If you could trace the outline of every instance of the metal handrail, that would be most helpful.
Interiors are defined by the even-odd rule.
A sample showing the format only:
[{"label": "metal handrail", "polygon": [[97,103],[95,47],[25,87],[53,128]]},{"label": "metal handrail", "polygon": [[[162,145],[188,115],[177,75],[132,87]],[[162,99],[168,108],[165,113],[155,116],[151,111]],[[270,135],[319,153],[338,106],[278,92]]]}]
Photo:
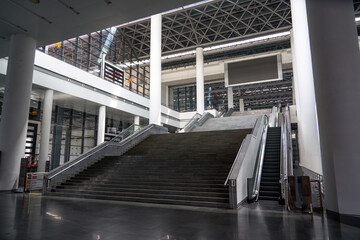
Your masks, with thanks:
[{"label": "metal handrail", "polygon": [[243,149],[245,145],[243,144],[241,144],[240,148],[236,156],[231,168],[225,181],[224,186],[227,186],[229,179],[234,168],[237,162],[240,158],[240,154],[242,153],[242,149]]},{"label": "metal handrail", "polygon": [[182,133],[186,132],[193,128],[195,124],[196,124],[198,120],[202,115],[198,113],[196,113],[189,121],[179,132]]},{"label": "metal handrail", "polygon": [[289,106],[286,107],[285,116],[287,132],[287,139],[288,145],[287,143],[288,157],[288,169],[289,175],[293,175],[293,156],[292,139],[291,124],[290,115]]},{"label": "metal handrail", "polygon": [[[243,151],[245,147],[247,147],[249,146],[245,143],[246,137],[243,141],[237,154],[230,170],[227,177],[225,182],[224,185],[225,186],[227,185],[234,168],[238,161],[239,161],[241,153],[245,152]],[[258,125],[258,119],[257,119],[252,130],[251,134],[248,134],[249,137],[249,135],[253,136],[257,134],[258,130],[260,127],[261,126],[260,123]],[[266,118],[267,118],[267,116],[263,116]]]},{"label": "metal handrail", "polygon": [[281,192],[281,196],[284,200],[286,209],[289,209],[289,201],[288,203],[289,195],[288,175],[293,175],[293,164],[291,134],[291,126],[289,112],[289,108],[287,105],[285,108],[285,113],[282,114],[281,125],[281,145],[280,168],[280,174]]},{"label": "metal handrail", "polygon": [[231,115],[234,111],[233,107],[232,109],[231,107],[223,116],[223,117],[227,117],[231,116]]},{"label": "metal handrail", "polygon": [[220,117],[224,117],[222,116],[226,113],[226,109],[224,107],[218,115],[219,119]]},{"label": "metal handrail", "polygon": [[53,186],[60,183],[67,177],[75,174],[101,158],[103,156],[107,154],[117,155],[121,155],[129,149],[140,142],[144,139],[150,135],[155,134],[164,134],[169,132],[167,128],[151,124],[137,131],[133,134],[119,142],[108,142],[100,145],[91,151],[86,157],[82,156],[70,162],[66,166],[65,164],[59,167],[48,174],[44,176],[43,192],[44,194]]},{"label": "metal handrail", "polygon": [[215,117],[211,114],[212,113],[207,112],[203,114],[197,121],[198,126],[202,126],[208,119],[213,118]]},{"label": "metal handrail", "polygon": [[142,129],[144,126],[139,125],[135,124],[133,124],[127,128],[119,134],[110,140],[110,142],[120,142],[136,132]]},{"label": "metal handrail", "polygon": [[265,153],[265,149],[269,124],[269,120],[267,116],[266,115],[264,119],[265,121],[265,126],[263,130],[261,143],[257,160],[257,164],[256,166],[254,179],[255,179],[252,190],[251,197],[250,199],[255,199],[255,201],[257,201],[259,196],[259,192],[261,180],[263,165],[264,157]]},{"label": "metal handrail", "polygon": [[[84,160],[88,157],[95,154],[96,153],[107,147],[110,143],[115,142],[121,142],[116,140],[120,140],[121,136],[124,136],[125,131],[126,133],[130,132],[126,130],[133,128],[135,126],[139,126],[134,124],[133,124],[118,135],[114,137],[111,141],[102,143],[89,151],[81,155],[77,158],[64,164],[58,168],[53,170],[54,171],[49,172],[48,176],[48,180],[50,180],[60,174],[64,172],[70,168],[78,164]],[[129,134],[124,138],[121,139],[124,140],[128,137],[132,135],[130,134]],[[140,130],[140,125],[138,130],[133,132],[133,134]],[[63,168],[59,171],[57,172],[55,171],[60,169],[59,168]],[[51,175],[53,173],[51,172],[56,172],[55,174]]]},{"label": "metal handrail", "polygon": [[[109,143],[110,142],[105,142],[99,145],[87,152],[81,155],[77,158],[62,165],[57,168],[56,168],[49,172],[48,176],[48,180],[52,179],[53,178],[70,168],[81,162],[89,156],[93,155],[94,154],[107,147]],[[53,173],[54,171],[54,175],[50,175]],[[59,170],[58,172],[56,171]],[[60,169],[61,167],[61,171]]]}]

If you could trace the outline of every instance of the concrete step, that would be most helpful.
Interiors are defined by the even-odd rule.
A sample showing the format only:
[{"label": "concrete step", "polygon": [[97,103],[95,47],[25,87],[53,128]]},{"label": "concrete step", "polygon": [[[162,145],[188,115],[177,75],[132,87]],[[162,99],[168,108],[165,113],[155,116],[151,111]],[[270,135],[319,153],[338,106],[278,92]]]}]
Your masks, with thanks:
[{"label": "concrete step", "polygon": [[182,205],[189,206],[198,206],[202,207],[221,208],[229,208],[229,203],[210,202],[202,201],[194,201],[184,200],[170,199],[148,198],[141,198],[121,196],[104,195],[84,194],[61,193],[58,193],[54,192],[49,194],[51,196],[67,197],[80,198],[98,199],[107,200],[123,201],[138,202],[152,203],[161,204]]},{"label": "concrete step", "polygon": [[[153,135],[121,156],[108,156],[69,179],[53,190],[52,195],[56,196],[107,199],[122,201],[132,201],[186,205],[218,207],[229,207],[228,189],[223,185],[244,137],[252,130],[233,130],[231,131],[219,131],[202,133],[171,134]],[[274,167],[269,167],[271,173]]]},{"label": "concrete step", "polygon": [[217,192],[215,188],[213,191],[201,191],[201,189],[195,189],[198,191],[192,191],[194,190],[189,191],[171,190],[168,189],[164,190],[155,189],[133,188],[102,188],[89,186],[87,187],[79,188],[71,187],[57,188],[53,191],[58,192],[89,193],[99,195],[103,194],[108,193],[121,196],[140,195],[148,195],[165,196],[169,195],[174,196],[198,197],[200,198],[204,197],[223,198],[228,199],[229,195],[227,192]]},{"label": "concrete step", "polygon": [[61,185],[62,186],[87,186],[90,184],[93,186],[115,188],[128,186],[133,188],[142,187],[148,186],[149,188],[154,187],[155,189],[158,188],[202,188],[200,189],[211,188],[211,189],[215,188],[223,190],[224,186],[224,180],[216,183],[196,182],[187,182],[181,181],[183,182],[157,181],[129,181],[120,181],[116,182],[104,181],[96,181],[90,183],[87,181],[83,181],[69,180]]},{"label": "concrete step", "polygon": [[57,187],[56,189],[72,189],[76,190],[87,189],[91,189],[97,191],[101,190],[108,191],[126,191],[124,190],[130,191],[134,189],[157,191],[168,191],[191,192],[210,192],[223,193],[228,195],[228,188],[223,185],[207,187],[201,186],[190,186],[192,185],[186,187],[182,186],[161,186],[151,185],[129,184],[121,184],[113,185],[107,184],[94,184],[90,185],[86,184],[79,184],[73,185],[69,184],[65,184]]},{"label": "concrete step", "polygon": [[64,189],[58,189],[60,190],[56,190],[53,192],[59,193],[78,194],[91,195],[102,196],[100,195],[107,196],[122,197],[145,198],[160,199],[175,200],[196,201],[201,202],[199,201],[214,202],[223,203],[227,203],[229,202],[228,198],[224,197],[200,196],[194,196],[190,195],[187,193],[186,195],[182,194],[172,194],[164,195],[166,194],[146,193],[124,192],[117,192],[95,191],[79,191]]}]

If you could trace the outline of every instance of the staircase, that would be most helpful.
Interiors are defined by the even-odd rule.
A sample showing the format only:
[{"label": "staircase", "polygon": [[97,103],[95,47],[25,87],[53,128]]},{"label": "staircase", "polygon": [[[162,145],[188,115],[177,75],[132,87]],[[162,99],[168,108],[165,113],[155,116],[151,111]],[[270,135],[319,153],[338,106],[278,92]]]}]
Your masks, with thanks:
[{"label": "staircase", "polygon": [[273,128],[268,128],[267,139],[265,148],[265,152],[261,180],[260,187],[259,200],[269,200],[278,201],[280,196],[281,187],[279,182],[280,178],[280,169],[281,135],[281,127],[271,127]]},{"label": "staircase", "polygon": [[71,197],[114,200],[123,201],[169,204],[225,208],[229,207],[228,189],[224,186],[224,182],[245,136],[250,133],[251,129],[239,130],[185,133],[179,134],[172,134],[152,135],[136,146],[121,156],[111,156],[105,157],[60,185],[52,189],[49,195]]}]

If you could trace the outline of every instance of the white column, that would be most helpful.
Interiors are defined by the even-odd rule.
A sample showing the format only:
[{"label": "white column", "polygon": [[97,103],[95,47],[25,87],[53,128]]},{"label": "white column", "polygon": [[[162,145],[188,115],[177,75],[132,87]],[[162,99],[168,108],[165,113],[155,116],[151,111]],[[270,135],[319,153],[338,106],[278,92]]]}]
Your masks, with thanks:
[{"label": "white column", "polygon": [[104,142],[105,129],[106,115],[106,106],[101,106],[99,107],[98,124],[97,141],[97,145],[98,145]]},{"label": "white column", "polygon": [[45,172],[46,161],[48,160],[49,148],[50,133],[51,127],[52,109],[53,101],[53,90],[49,89],[45,91],[43,105],[43,110],[41,122],[41,129],[40,148],[38,166],[37,172]]},{"label": "white column", "polygon": [[360,129],[359,125],[360,113],[359,109],[360,97],[360,57],[358,37],[355,20],[353,0],[329,1],[307,0],[308,19],[314,76],[315,90],[319,123],[321,149],[327,216],[333,217],[345,223],[360,227],[360,183],[359,179],[360,165],[360,152],[359,143]]},{"label": "white column", "polygon": [[245,110],[244,103],[244,99],[239,99],[239,110],[240,112],[244,112]]},{"label": "white column", "polygon": [[139,128],[140,124],[140,116],[134,116],[134,125],[135,125],[134,129],[135,131]]},{"label": "white column", "polygon": [[228,87],[227,89],[228,105],[228,109],[232,108],[234,107],[233,98],[233,89],[232,87]]},{"label": "white column", "polygon": [[197,101],[197,111],[199,114],[203,114],[204,112],[205,105],[204,102],[204,65],[203,48],[199,47],[197,48],[196,49],[196,91]]},{"label": "white column", "polygon": [[307,16],[306,1],[291,0],[291,6],[293,30],[291,43],[293,63],[294,82],[295,88],[296,102],[298,121],[298,139],[299,145],[300,165],[306,167],[315,172],[322,174],[319,133],[317,115],[315,95],[312,63]]},{"label": "white column", "polygon": [[151,35],[150,58],[150,99],[149,124],[161,125],[161,54],[162,32],[162,18],[161,14],[151,16]]},{"label": "white column", "polygon": [[19,174],[21,158],[24,156],[30,101],[34,61],[36,44],[36,40],[25,35],[11,35],[9,57],[7,69],[5,89],[1,123],[0,146],[1,153],[0,170],[0,190],[11,190],[17,188],[17,182]]},{"label": "white column", "polygon": [[140,124],[140,116],[134,116],[134,124],[139,126]]},{"label": "white column", "polygon": [[134,116],[134,124],[136,125],[140,125],[140,116]]},{"label": "white column", "polygon": [[105,76],[105,64],[106,54],[104,53],[102,53],[101,56],[100,72],[100,78],[103,78],[104,80]]}]

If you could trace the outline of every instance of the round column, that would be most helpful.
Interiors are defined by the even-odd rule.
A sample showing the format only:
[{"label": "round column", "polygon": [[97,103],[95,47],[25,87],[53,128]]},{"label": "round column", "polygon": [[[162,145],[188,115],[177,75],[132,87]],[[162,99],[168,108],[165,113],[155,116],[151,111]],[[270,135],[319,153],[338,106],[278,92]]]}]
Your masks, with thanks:
[{"label": "round column", "polygon": [[360,227],[360,183],[359,179],[360,165],[359,157],[360,153],[359,146],[360,129],[359,125],[360,113],[359,109],[360,97],[360,57],[358,37],[352,0],[330,1],[308,0],[307,5],[310,40],[314,74],[315,90],[319,123],[321,149],[325,191],[326,208],[329,216],[333,216],[343,222]]},{"label": "round column", "polygon": [[46,90],[44,95],[42,119],[41,122],[41,129],[40,148],[39,159],[38,163],[38,167],[37,171],[40,172],[45,172],[46,162],[48,160],[49,148],[50,133],[51,127],[52,109],[53,101],[53,90]]},{"label": "round column", "polygon": [[228,109],[232,108],[234,107],[233,98],[233,89],[232,87],[228,87],[227,89],[228,105]]},{"label": "round column", "polygon": [[135,131],[139,129],[140,123],[140,116],[134,116],[134,126],[135,124],[134,129]]},{"label": "round column", "polygon": [[21,159],[24,155],[29,111],[34,61],[36,44],[36,40],[25,35],[17,34],[11,36],[9,56],[6,79],[5,90],[1,123],[0,146],[1,153],[0,170],[0,190],[11,190],[17,188],[17,181],[19,176],[20,164]]},{"label": "round column", "polygon": [[199,47],[200,48],[196,48],[196,85],[197,107],[197,111],[199,114],[203,114],[204,112],[205,105],[204,102],[204,65],[203,48]]},{"label": "round column", "polygon": [[298,123],[298,137],[299,147],[300,165],[320,174],[322,174],[319,132],[316,108],[312,60],[310,46],[309,34],[307,16],[306,1],[292,0],[291,5],[292,21],[293,29],[291,37],[291,46],[293,62],[293,69],[296,100],[296,104]]},{"label": "round column", "polygon": [[151,35],[150,58],[150,97],[149,124],[161,125],[161,58],[162,24],[162,18],[161,14],[151,16]]},{"label": "round column", "polygon": [[104,142],[105,129],[106,119],[106,106],[100,106],[99,108],[98,123],[97,140],[97,145],[98,145]]}]

